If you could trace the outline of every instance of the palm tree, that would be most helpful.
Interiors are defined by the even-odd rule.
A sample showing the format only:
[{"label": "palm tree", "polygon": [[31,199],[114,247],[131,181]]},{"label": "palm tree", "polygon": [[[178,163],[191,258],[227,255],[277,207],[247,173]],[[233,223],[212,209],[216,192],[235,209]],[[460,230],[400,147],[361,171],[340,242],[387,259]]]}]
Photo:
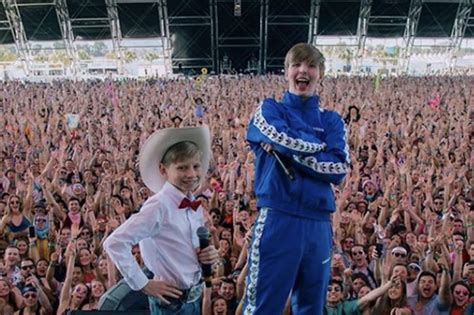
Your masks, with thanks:
[{"label": "palm tree", "polygon": [[387,59],[389,56],[388,54],[383,47],[381,48],[381,50],[378,46],[375,51],[374,49],[373,55],[374,59],[378,61],[376,62],[382,62],[384,70],[386,68],[387,60]]},{"label": "palm tree", "polygon": [[33,57],[33,60],[39,63],[44,63],[48,62],[49,59],[48,56],[42,53],[40,54],[39,54]]},{"label": "palm tree", "polygon": [[49,55],[49,61],[53,63],[59,63],[65,66],[69,66],[72,62],[71,60],[65,51],[55,51],[53,54]]},{"label": "palm tree", "polygon": [[115,51],[109,51],[105,54],[105,58],[108,59],[114,60],[117,59],[117,53],[116,55]]},{"label": "palm tree", "polygon": [[137,59],[137,54],[133,51],[128,50],[124,50],[123,52],[123,56],[124,60],[126,63],[130,63],[134,60]]},{"label": "palm tree", "polygon": [[0,62],[9,62],[16,61],[18,58],[16,54],[10,50],[5,48],[0,48]]},{"label": "palm tree", "polygon": [[78,52],[78,56],[80,60],[90,60],[91,58],[88,52],[84,49],[79,49]]},{"label": "palm tree", "polygon": [[340,51],[338,57],[346,61],[346,68],[347,72],[350,72],[351,62],[354,56],[352,49],[346,48],[344,50]]},{"label": "palm tree", "polygon": [[153,51],[147,51],[144,56],[144,59],[151,63],[152,61],[157,59],[159,58],[159,54]]}]

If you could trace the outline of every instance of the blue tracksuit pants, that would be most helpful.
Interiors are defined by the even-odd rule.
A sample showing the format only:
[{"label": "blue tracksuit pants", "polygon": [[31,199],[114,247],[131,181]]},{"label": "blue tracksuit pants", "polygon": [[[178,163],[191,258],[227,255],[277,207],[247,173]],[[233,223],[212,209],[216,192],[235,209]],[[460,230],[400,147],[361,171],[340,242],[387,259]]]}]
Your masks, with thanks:
[{"label": "blue tracksuit pants", "polygon": [[252,242],[249,252],[245,302],[243,315],[278,315],[282,313],[286,301],[291,292],[292,311],[294,315],[316,315],[323,314],[330,271],[332,239],[331,221],[322,221],[294,216],[268,208],[262,208],[254,226]]}]

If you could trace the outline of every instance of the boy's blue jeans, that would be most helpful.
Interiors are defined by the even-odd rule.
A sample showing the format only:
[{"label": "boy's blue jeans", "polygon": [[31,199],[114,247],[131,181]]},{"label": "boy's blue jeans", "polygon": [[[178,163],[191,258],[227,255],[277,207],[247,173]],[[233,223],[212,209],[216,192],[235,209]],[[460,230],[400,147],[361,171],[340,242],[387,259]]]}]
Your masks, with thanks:
[{"label": "boy's blue jeans", "polygon": [[254,226],[252,242],[249,251],[248,265],[249,269],[246,286],[246,293],[243,315],[254,315],[281,314],[291,291],[292,310],[294,315],[322,315],[325,303],[330,270],[332,239],[332,228],[329,220],[316,220],[296,216],[266,208],[262,208]]},{"label": "boy's blue jeans", "polygon": [[149,296],[150,314],[153,315],[201,315],[201,310],[202,290],[203,286],[202,283],[192,287],[191,289],[183,291],[183,295],[181,299],[177,299],[166,297],[170,304],[166,304],[162,302],[155,297]]},{"label": "boy's blue jeans", "polygon": [[172,304],[166,304],[162,303],[157,299],[153,297],[149,297],[150,311],[150,315],[201,315],[201,298],[200,298],[193,302],[189,303],[184,303],[181,301],[173,299],[168,299]]}]

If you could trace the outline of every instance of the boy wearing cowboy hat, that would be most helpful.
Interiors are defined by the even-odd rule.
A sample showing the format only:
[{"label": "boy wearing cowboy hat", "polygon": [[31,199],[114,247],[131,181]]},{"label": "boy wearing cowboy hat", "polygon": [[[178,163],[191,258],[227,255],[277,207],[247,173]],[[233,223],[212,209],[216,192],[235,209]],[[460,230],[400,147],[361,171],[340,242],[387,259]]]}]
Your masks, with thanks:
[{"label": "boy wearing cowboy hat", "polygon": [[[217,250],[212,245],[200,251],[195,250],[200,246],[196,232],[199,227],[204,225],[203,210],[199,203],[194,200],[193,192],[198,187],[208,168],[210,157],[210,137],[207,125],[195,128],[164,129],[156,132],[149,137],[141,149],[139,162],[141,177],[148,188],[155,193],[144,204],[140,212],[131,217],[108,237],[104,244],[104,248],[128,283],[133,290],[141,290],[149,296],[151,314],[173,313],[186,314],[200,314],[200,300],[202,289],[200,264],[213,264],[218,258]],[[154,278],[149,280],[136,262],[131,252],[132,246],[139,243],[144,263],[154,273]]]}]

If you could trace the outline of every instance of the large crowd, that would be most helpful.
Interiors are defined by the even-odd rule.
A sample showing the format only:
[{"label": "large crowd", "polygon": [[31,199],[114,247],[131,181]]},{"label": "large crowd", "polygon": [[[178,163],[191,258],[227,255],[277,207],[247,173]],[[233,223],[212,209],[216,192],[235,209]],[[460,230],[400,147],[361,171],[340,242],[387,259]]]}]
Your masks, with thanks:
[{"label": "large crowd", "polygon": [[[245,285],[247,249],[258,210],[253,192],[254,156],[245,140],[248,122],[258,103],[267,97],[280,98],[287,84],[282,76],[214,76],[203,79],[97,81],[38,83],[2,82],[0,131],[0,314],[64,314],[71,310],[95,310],[101,296],[122,278],[102,248],[102,243],[113,230],[136,212],[151,194],[140,178],[137,164],[140,147],[150,134],[159,128],[208,125],[211,131],[213,160],[205,182],[196,193],[204,208],[206,223],[221,259],[213,267],[212,287],[204,290],[202,310],[205,315],[239,313]],[[322,107],[340,112],[346,122],[351,159],[351,169],[342,185],[335,187],[337,209],[333,216],[333,252],[326,308],[330,314],[466,314],[473,311],[474,295],[474,214],[472,202],[474,129],[474,76],[384,78],[342,77],[324,79],[319,89]],[[131,250],[139,264],[143,265],[138,245]],[[289,301],[285,313],[291,313]]]}]

